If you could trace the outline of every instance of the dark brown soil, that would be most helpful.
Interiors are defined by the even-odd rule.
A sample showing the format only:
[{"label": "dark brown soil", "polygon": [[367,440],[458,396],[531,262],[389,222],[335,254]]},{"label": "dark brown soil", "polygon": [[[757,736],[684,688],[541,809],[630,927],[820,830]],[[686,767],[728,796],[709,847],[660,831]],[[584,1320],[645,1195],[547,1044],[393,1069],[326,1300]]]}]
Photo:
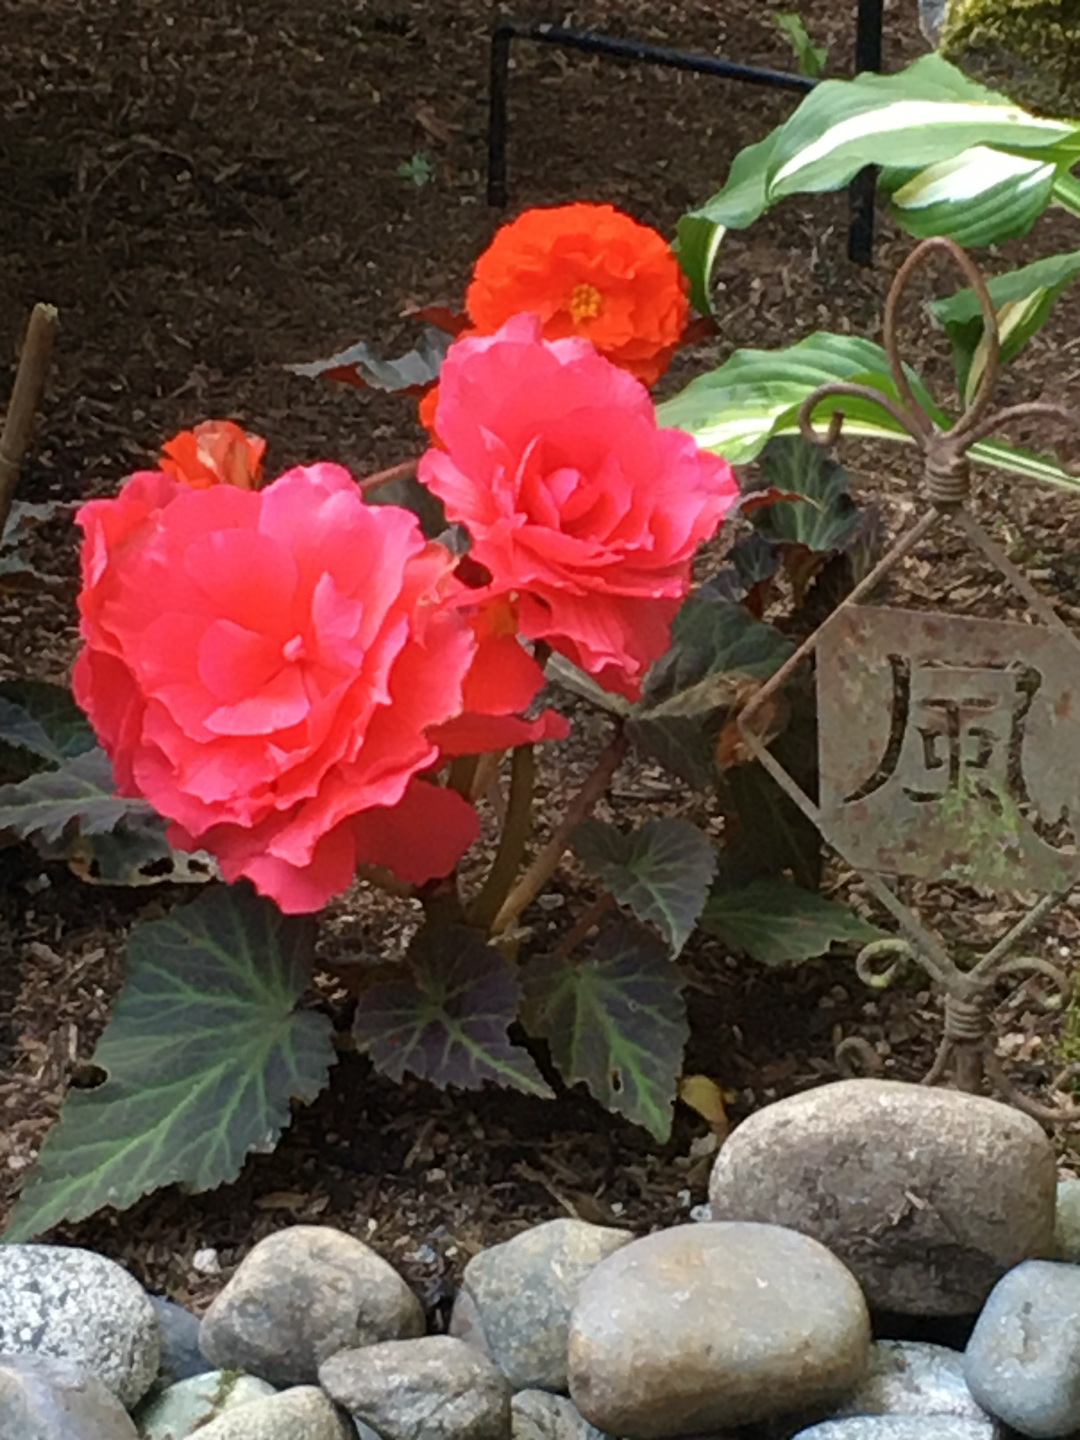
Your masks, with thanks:
[{"label": "dark brown soil", "polygon": [[[408,306],[460,299],[471,262],[503,217],[484,203],[487,35],[498,10],[477,0],[185,0],[8,0],[0,48],[0,356],[11,357],[33,301],[53,301],[63,317],[56,364],[21,493],[25,499],[72,501],[111,490],[180,426],[227,414],[270,438],[270,473],[291,462],[332,457],[365,474],[417,452],[423,440],[407,401],[303,381],[284,368],[365,337],[392,351],[412,343]],[[199,1304],[222,1283],[193,1269],[195,1251],[214,1246],[227,1273],[257,1237],[296,1219],[333,1223],[373,1240],[438,1311],[469,1254],[539,1218],[568,1213],[644,1228],[677,1220],[705,1195],[704,1122],[684,1110],[664,1148],[575,1092],[547,1105],[496,1092],[452,1097],[415,1082],[396,1088],[346,1053],[326,1094],[298,1115],[275,1154],[250,1160],[236,1184],[194,1198],[168,1189],[119,1216],[107,1214],[56,1233],[124,1260],[151,1287]],[[790,112],[792,97],[695,76],[523,47],[515,51],[511,99],[511,208],[578,197],[611,200],[669,233],[682,210],[717,189],[733,156]],[[73,1067],[89,1058],[120,980],[126,927],[178,897],[158,891],[93,889],[17,847],[0,852],[0,1221],[56,1112]],[[696,940],[689,951],[694,1032],[688,1064],[724,1085],[735,1118],[775,1096],[836,1075],[835,1042],[861,1032],[876,1046],[883,1073],[911,1079],[924,1071],[937,1037],[938,1009],[918,980],[868,1001],[844,957],[770,973]],[[817,327],[877,335],[884,288],[909,243],[885,228],[873,271],[847,262],[843,197],[788,204],[724,247],[718,269],[724,305],[720,336],[680,357],[664,386],[672,390],[740,345],[780,346]],[[562,11],[524,0],[513,12],[784,67],[792,57],[762,0],[609,0]],[[32,558],[66,584],[57,594],[0,598],[0,673],[63,679],[73,656],[75,547],[63,518],[39,531]],[[995,485],[1036,563],[1064,575],[1061,598],[1076,605],[1072,504]],[[1035,342],[1013,387],[1069,393],[1078,375],[1068,315]],[[373,948],[387,932],[387,916],[355,896],[333,910],[323,941],[343,952]],[[853,42],[853,6],[808,0],[801,12],[841,73]],[[1005,1047],[1040,1082],[1053,1070],[1053,1036],[1004,1008]],[[889,66],[918,53],[914,0],[887,4]],[[854,454],[868,490],[899,495],[907,469],[893,456]],[[655,775],[629,766],[615,792],[622,815],[644,814],[656,800]],[[545,772],[555,809],[560,775],[581,764],[591,744],[587,722]],[[1008,260],[1077,244],[1065,221],[1047,220],[1035,246],[1011,247]],[[583,903],[579,882],[568,877],[564,911],[537,913],[537,926],[558,926]],[[418,151],[435,167],[423,187],[396,172]],[[1055,921],[1055,947],[1076,942],[1075,913]],[[671,788],[662,803],[681,812],[699,803]]]}]

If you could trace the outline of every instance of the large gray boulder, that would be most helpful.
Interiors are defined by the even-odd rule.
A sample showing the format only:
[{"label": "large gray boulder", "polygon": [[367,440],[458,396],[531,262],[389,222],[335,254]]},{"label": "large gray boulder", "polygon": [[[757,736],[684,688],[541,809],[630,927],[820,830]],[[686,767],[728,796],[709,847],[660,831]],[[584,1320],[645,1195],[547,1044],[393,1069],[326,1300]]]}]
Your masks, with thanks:
[{"label": "large gray boulder", "polygon": [[827,1413],[860,1380],[867,1363],[871,1335],[867,1310],[857,1282],[845,1266],[816,1241],[778,1226],[721,1222],[680,1226],[634,1241],[599,1264],[583,1281],[571,1320],[568,1365],[571,1397],[580,1413],[601,1431],[635,1440],[650,1440],[749,1424],[791,1413]]},{"label": "large gray boulder", "polygon": [[860,1282],[872,1309],[924,1316],[975,1314],[1001,1275],[1021,1260],[1053,1253],[1056,1171],[1053,1149],[1038,1123],[1015,1109],[983,1097],[891,1081],[849,1079],[786,1098],[755,1113],[734,1132],[721,1149],[709,1181],[712,1218],[782,1224],[819,1240],[848,1265]]}]

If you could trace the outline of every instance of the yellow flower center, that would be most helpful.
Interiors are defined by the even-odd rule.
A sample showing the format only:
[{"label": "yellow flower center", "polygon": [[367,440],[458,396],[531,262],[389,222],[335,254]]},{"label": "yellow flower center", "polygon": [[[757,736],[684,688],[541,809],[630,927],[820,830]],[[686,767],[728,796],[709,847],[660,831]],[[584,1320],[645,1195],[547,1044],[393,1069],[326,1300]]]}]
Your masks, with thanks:
[{"label": "yellow flower center", "polygon": [[574,287],[570,299],[569,310],[575,324],[587,319],[594,319],[599,315],[602,304],[602,293],[590,283],[580,283]]}]

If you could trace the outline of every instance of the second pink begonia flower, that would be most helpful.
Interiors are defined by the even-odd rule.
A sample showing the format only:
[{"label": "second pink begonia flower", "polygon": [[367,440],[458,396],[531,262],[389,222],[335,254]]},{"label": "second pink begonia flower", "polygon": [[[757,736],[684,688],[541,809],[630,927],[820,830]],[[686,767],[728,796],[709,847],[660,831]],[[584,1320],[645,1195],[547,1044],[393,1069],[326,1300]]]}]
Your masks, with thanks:
[{"label": "second pink begonia flower", "polygon": [[690,585],[692,557],[700,544],[712,536],[739,494],[731,466],[680,431],[658,427],[653,401],[643,384],[578,338],[544,341],[538,318],[520,314],[491,336],[461,338],[451,347],[440,374],[437,422],[440,445],[425,452],[419,476],[444,503],[449,518],[464,525],[472,538],[470,557],[490,573],[489,594],[515,596],[521,632],[562,652],[607,688],[636,699],[646,670],[668,647],[671,622]]}]

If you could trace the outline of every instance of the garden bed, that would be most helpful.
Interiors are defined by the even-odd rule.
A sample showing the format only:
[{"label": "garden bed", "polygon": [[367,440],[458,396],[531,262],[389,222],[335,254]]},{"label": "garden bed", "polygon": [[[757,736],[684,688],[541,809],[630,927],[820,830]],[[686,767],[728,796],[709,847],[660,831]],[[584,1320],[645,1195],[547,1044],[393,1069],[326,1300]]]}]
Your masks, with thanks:
[{"label": "garden bed", "polygon": [[[56,365],[21,496],[67,502],[110,492],[172,432],[205,416],[229,415],[270,439],[269,470],[327,455],[367,474],[417,452],[424,441],[409,401],[305,381],[283,368],[365,338],[392,352],[413,342],[408,306],[460,299],[471,263],[501,218],[483,200],[487,5],[446,0],[289,1],[193,0],[170,18],[158,5],[16,4],[1,43],[0,355],[11,355],[32,302],[51,300],[62,313]],[[469,1255],[537,1220],[565,1213],[642,1230],[681,1219],[705,1194],[709,1161],[705,1122],[685,1109],[663,1148],[577,1092],[547,1103],[492,1091],[465,1097],[375,1077],[367,1061],[343,1052],[326,1093],[297,1116],[275,1154],[250,1160],[237,1184],[196,1197],[165,1190],[122,1216],[103,1215],[55,1235],[122,1260],[149,1287],[198,1304],[221,1286],[209,1248],[226,1274],[255,1239],[291,1221],[319,1221],[371,1239],[438,1312]],[[734,155],[790,111],[790,97],[693,76],[520,48],[511,80],[512,207],[578,198],[608,199],[669,234],[682,210],[715,190]],[[180,897],[176,890],[92,888],[19,848],[0,851],[0,1209],[2,1221],[70,1082],[80,1083],[120,981],[125,929]],[[700,936],[688,948],[693,1035],[687,1067],[720,1081],[735,1119],[773,1098],[834,1076],[837,1039],[865,1034],[891,1078],[916,1079],[933,1053],[938,1011],[919,980],[869,1000],[843,957],[767,972]],[[818,327],[876,335],[884,289],[910,241],[885,230],[872,272],[847,262],[843,197],[790,202],[724,247],[716,272],[723,289],[719,336],[679,356],[664,385],[670,391],[738,346],[780,346]],[[571,22],[787,68],[791,57],[766,8],[747,1],[650,6],[635,2],[579,7]],[[37,531],[31,558],[59,583],[51,593],[0,597],[0,673],[63,680],[74,653],[75,537],[62,517]],[[1012,534],[1070,607],[1080,603],[1075,557],[1080,508],[1026,489],[1014,508],[1011,482],[993,481],[993,494],[1011,500]],[[392,946],[396,921],[359,888],[330,912],[321,942],[339,958]],[[1076,391],[1068,307],[1032,342],[1012,387]],[[659,772],[636,763],[621,771],[616,790],[624,817],[702,806]],[[1039,1081],[1054,1069],[1052,1030],[1003,1010],[999,1020],[1012,1054]],[[905,466],[892,454],[851,452],[859,489],[898,503]],[[854,21],[820,0],[802,7],[810,32],[842,69]],[[584,710],[570,738],[547,753],[549,772],[588,765],[597,737]],[[914,2],[888,17],[891,65],[919,51]],[[539,935],[556,934],[589,891],[571,872],[563,905],[531,914]],[[348,997],[328,983],[319,999],[345,1025]],[[397,172],[418,153],[434,168],[426,184]],[[1054,919],[1056,946],[1075,944],[1075,913]],[[563,18],[523,2],[521,17]]]}]

